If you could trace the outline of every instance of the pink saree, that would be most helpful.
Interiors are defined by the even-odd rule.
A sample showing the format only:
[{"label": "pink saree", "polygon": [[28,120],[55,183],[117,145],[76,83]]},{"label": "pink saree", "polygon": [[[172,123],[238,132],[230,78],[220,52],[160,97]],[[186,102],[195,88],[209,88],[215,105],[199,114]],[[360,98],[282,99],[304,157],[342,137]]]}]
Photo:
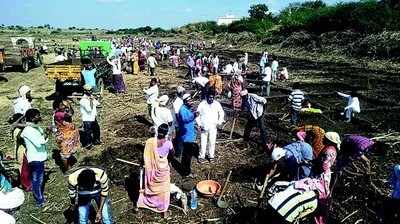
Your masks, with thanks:
[{"label": "pink saree", "polygon": [[149,138],[146,142],[144,153],[144,160],[145,174],[144,189],[140,192],[137,204],[137,208],[146,208],[158,213],[162,213],[167,211],[170,203],[170,168],[168,162],[167,156],[162,157],[157,151],[157,138]]}]

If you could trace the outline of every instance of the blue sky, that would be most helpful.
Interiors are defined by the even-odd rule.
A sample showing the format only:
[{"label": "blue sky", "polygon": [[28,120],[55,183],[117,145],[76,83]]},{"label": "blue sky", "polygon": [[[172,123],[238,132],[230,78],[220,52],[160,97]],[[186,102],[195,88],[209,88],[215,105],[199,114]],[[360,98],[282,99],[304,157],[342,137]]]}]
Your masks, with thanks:
[{"label": "blue sky", "polygon": [[[188,23],[212,20],[216,20],[219,16],[223,16],[227,14],[232,14],[239,17],[246,16],[250,5],[260,3],[266,3],[272,12],[277,12],[291,3],[300,1],[278,0],[169,0],[0,0],[0,5],[2,9],[0,15],[0,23],[7,25],[37,26],[38,25],[49,24],[56,27],[68,27],[73,26],[80,27],[113,29],[146,26],[168,28],[177,27]],[[338,2],[337,0],[325,0],[329,5]]]}]

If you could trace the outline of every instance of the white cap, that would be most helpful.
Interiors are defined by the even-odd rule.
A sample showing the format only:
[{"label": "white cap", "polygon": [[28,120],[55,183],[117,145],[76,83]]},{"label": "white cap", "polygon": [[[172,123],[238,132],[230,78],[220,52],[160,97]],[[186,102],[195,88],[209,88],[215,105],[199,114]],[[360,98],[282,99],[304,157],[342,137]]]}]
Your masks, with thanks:
[{"label": "white cap", "polygon": [[158,101],[160,105],[165,106],[167,103],[169,99],[170,98],[166,95],[164,95],[157,99],[157,101]]},{"label": "white cap", "polygon": [[20,96],[25,97],[28,92],[32,90],[31,89],[29,86],[25,85],[24,85],[20,87],[18,91],[20,95]]},{"label": "white cap", "polygon": [[273,161],[277,161],[286,155],[286,151],[282,148],[278,147],[276,147],[272,152],[271,158],[272,156]]},{"label": "white cap", "polygon": [[185,100],[190,98],[192,96],[188,93],[187,93],[183,95],[182,99]]}]

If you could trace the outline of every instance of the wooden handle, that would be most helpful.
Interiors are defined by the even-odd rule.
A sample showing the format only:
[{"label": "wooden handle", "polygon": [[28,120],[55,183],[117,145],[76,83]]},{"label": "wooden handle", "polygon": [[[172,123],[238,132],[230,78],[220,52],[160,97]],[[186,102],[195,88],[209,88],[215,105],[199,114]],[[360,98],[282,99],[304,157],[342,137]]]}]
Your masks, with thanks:
[{"label": "wooden handle", "polygon": [[236,121],[236,116],[233,120],[233,122],[230,133],[229,139],[232,139],[232,137],[235,125]]},{"label": "wooden handle", "polygon": [[232,171],[230,171],[226,180],[223,188],[220,195],[220,198],[222,198],[224,194],[229,181],[230,177],[232,173]]},{"label": "wooden handle", "polygon": [[125,160],[118,158],[116,158],[117,161],[132,165],[136,166],[140,166],[140,164]]},{"label": "wooden handle", "polygon": [[269,178],[269,174],[268,176],[267,174],[263,185],[262,188],[259,198],[258,205],[258,207],[261,205],[262,201],[265,191],[266,187],[268,183]]},{"label": "wooden handle", "polygon": [[144,190],[143,189],[143,168],[141,168],[140,171],[140,191]]}]

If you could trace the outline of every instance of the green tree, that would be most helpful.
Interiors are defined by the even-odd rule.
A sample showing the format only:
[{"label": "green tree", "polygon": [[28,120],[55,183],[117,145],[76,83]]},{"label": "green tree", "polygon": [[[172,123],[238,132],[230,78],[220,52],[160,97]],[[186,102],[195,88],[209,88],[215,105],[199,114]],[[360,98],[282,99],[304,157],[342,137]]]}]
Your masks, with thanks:
[{"label": "green tree", "polygon": [[261,20],[264,19],[269,18],[273,19],[272,18],[271,12],[269,12],[269,7],[264,4],[255,4],[257,5],[252,5],[248,11],[249,13],[250,18],[255,19]]}]

